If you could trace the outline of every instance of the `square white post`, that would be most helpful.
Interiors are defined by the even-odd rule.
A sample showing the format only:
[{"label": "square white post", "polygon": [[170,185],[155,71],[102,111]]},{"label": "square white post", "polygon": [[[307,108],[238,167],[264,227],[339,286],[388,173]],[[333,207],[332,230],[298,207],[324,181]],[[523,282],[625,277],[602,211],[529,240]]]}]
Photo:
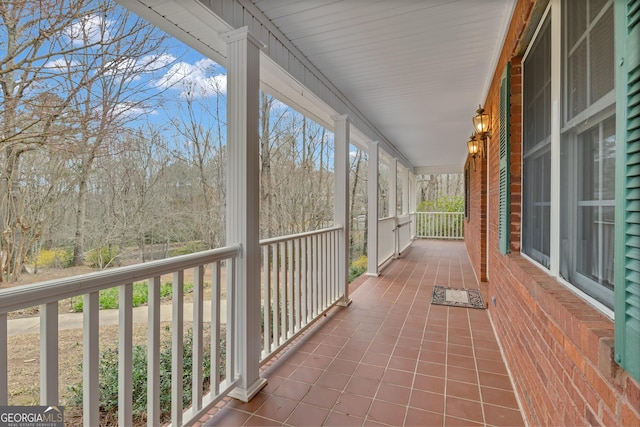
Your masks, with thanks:
[{"label": "square white post", "polygon": [[408,193],[409,213],[413,215],[412,221],[410,226],[411,228],[411,238],[414,239],[416,235],[416,223],[417,217],[416,213],[417,205],[417,191],[416,174],[412,172],[409,172],[409,188]]},{"label": "square white post", "polygon": [[378,237],[379,203],[378,196],[379,174],[379,149],[377,141],[371,141],[368,145],[368,218],[367,250],[368,262],[367,275],[377,277],[378,275]]},{"label": "square white post", "polygon": [[227,147],[228,151],[227,180],[227,212],[226,245],[241,245],[241,252],[235,264],[236,291],[235,329],[236,333],[234,357],[239,383],[230,396],[248,402],[267,382],[259,376],[259,366],[261,335],[260,328],[260,295],[261,291],[260,274],[259,219],[259,84],[260,48],[263,44],[250,34],[246,26],[225,34],[228,50],[227,105]]},{"label": "square white post", "polygon": [[397,159],[393,158],[389,163],[389,193],[388,191],[389,197],[388,201],[389,207],[389,217],[397,217]]},{"label": "square white post", "polygon": [[349,209],[349,146],[350,142],[349,127],[350,122],[347,115],[332,116],[334,123],[334,183],[335,187],[334,194],[334,224],[338,225],[342,225],[343,229],[339,236],[339,245],[340,251],[338,263],[338,288],[342,298],[338,305],[346,306],[350,304],[348,285],[349,251],[349,237],[350,232]]},{"label": "square white post", "polygon": [[399,237],[397,205],[397,159],[392,158],[389,164],[389,198],[388,202],[389,206],[389,217],[394,218],[393,239],[393,256],[394,258],[398,257],[399,251]]},{"label": "square white post", "polygon": [[402,168],[402,179],[401,183],[402,187],[402,215],[404,216],[409,214],[409,202],[410,198],[409,171],[407,168]]}]

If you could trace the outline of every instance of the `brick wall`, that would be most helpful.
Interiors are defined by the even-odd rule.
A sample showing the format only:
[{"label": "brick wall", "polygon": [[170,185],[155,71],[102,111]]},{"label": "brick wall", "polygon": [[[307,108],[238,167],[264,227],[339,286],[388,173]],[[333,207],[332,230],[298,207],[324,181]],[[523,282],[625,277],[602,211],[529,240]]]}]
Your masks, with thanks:
[{"label": "brick wall", "polygon": [[475,160],[470,158],[465,167],[469,167],[470,179],[469,216],[469,220],[465,225],[465,243],[478,280],[482,282],[486,281],[486,189],[486,175],[485,170],[486,160],[479,156]]},{"label": "brick wall", "polygon": [[[465,228],[465,242],[478,278],[484,281],[480,286],[488,301],[495,296],[497,304],[489,306],[489,313],[505,355],[524,414],[530,425],[640,425],[640,385],[613,361],[613,322],[520,254],[522,143],[522,75],[521,56],[548,0],[518,0],[484,107],[491,116],[493,137],[488,140],[487,161],[476,162],[476,172],[471,165],[471,217]],[[507,61],[511,62],[511,205],[510,254],[503,256],[498,249],[498,187],[499,81]]]}]

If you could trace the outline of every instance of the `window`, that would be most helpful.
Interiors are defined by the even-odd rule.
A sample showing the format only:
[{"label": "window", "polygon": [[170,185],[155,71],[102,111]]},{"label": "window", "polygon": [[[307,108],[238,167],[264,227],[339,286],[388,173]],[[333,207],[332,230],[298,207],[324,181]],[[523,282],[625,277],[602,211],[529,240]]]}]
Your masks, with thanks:
[{"label": "window", "polygon": [[[615,160],[616,142],[614,72],[614,29],[613,0],[563,0],[561,40],[551,38],[551,13],[546,15],[524,60],[523,73],[523,202],[522,252],[545,267],[557,271],[559,276],[608,308],[614,308],[614,294]],[[552,194],[559,190],[559,202],[559,235],[551,235]],[[555,44],[560,47],[561,75],[552,75],[552,48]],[[552,181],[552,153],[559,152],[560,170],[557,183]],[[553,108],[552,81],[560,81],[559,108]],[[560,124],[560,135],[553,135],[551,124],[555,121]],[[558,247],[559,255],[552,259],[552,247]],[[559,150],[552,150],[553,139],[559,142]]]}]

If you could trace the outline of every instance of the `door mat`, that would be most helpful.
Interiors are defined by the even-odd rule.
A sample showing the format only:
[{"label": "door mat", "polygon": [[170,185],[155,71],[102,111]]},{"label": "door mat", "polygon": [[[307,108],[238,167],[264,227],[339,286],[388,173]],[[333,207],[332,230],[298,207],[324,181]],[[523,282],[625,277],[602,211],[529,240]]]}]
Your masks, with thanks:
[{"label": "door mat", "polygon": [[432,304],[452,306],[481,309],[485,309],[486,307],[481,295],[478,289],[462,289],[439,286],[435,286],[432,295]]}]

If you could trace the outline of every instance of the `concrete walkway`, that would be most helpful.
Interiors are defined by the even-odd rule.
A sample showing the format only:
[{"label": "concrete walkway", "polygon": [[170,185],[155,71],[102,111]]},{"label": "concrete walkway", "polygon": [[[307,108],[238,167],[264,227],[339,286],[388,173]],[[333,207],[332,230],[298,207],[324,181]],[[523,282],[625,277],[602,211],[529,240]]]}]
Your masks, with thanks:
[{"label": "concrete walkway", "polygon": [[[7,322],[8,335],[11,336],[33,334],[39,334],[40,330],[40,320],[39,316],[25,318],[11,319]],[[58,330],[82,329],[83,325],[83,313],[64,313],[58,315]],[[108,310],[100,310],[100,326],[111,325],[117,325],[119,321],[119,309],[110,309]],[[147,323],[148,317],[148,306],[133,308],[133,323]],[[160,322],[170,322],[171,318],[172,304],[161,304]],[[189,321],[193,319],[193,303],[184,303],[184,320]],[[210,322],[211,316],[211,305],[210,301],[204,301],[204,323]],[[226,300],[221,300],[220,306],[221,308],[220,318],[223,319],[222,323],[225,323],[226,315]]]}]

